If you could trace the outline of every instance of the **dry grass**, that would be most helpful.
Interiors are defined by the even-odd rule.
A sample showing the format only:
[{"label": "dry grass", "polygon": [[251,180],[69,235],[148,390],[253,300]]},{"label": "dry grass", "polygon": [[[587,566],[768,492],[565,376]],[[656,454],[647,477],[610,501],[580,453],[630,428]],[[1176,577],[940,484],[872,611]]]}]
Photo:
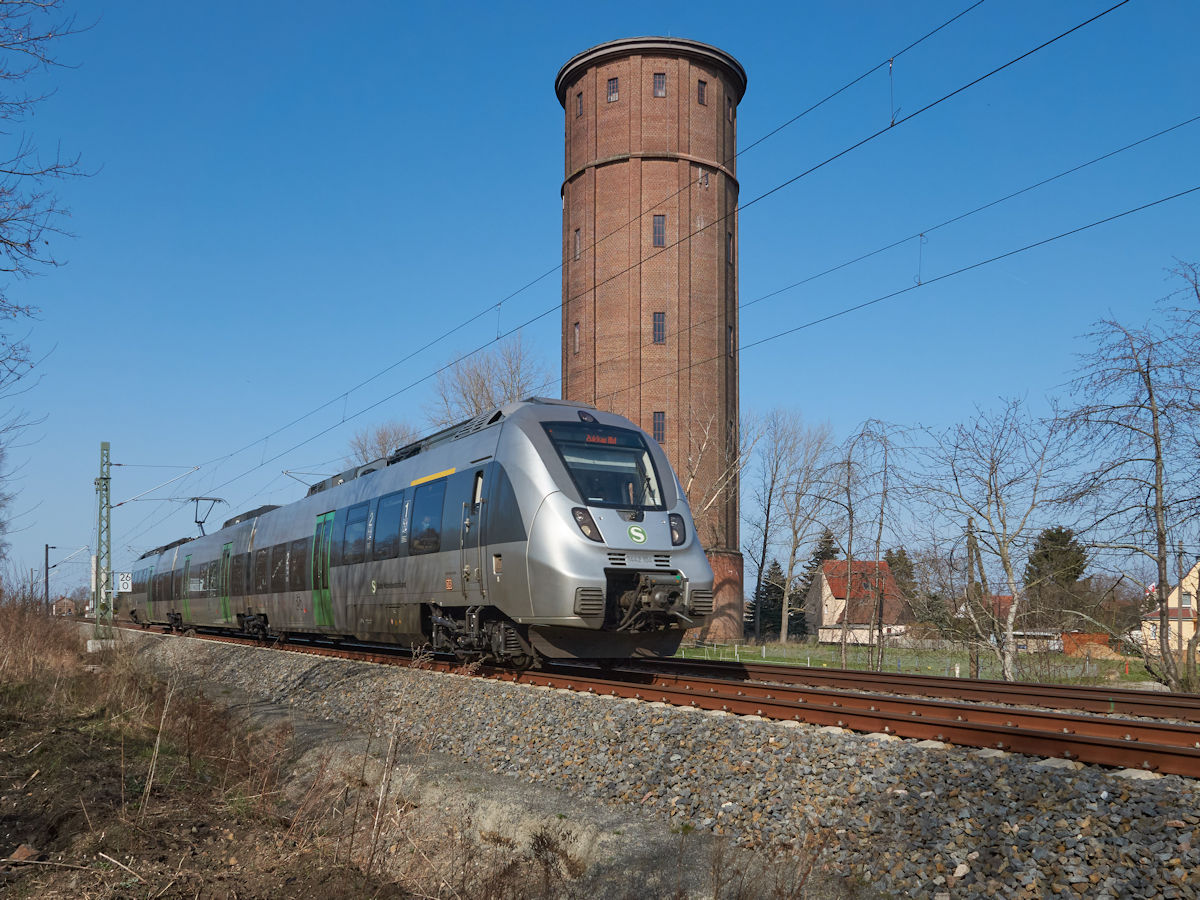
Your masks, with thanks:
[{"label": "dry grass", "polygon": [[19,596],[6,599],[0,585],[0,682],[21,682],[64,674],[72,670],[79,657],[83,641],[77,629],[68,621],[46,616],[41,603]]},{"label": "dry grass", "polygon": [[[88,656],[79,623],[47,618],[36,605],[0,603],[0,859],[26,843],[34,854],[20,864],[0,862],[0,893],[29,898],[218,897],[425,897],[495,900],[564,897],[587,869],[578,834],[562,821],[502,834],[477,828],[466,800],[431,803],[416,760],[435,749],[402,728],[396,712],[418,698],[400,696],[394,709],[380,709],[358,744],[324,744],[301,755],[289,725],[265,729],[209,701],[179,675],[160,677],[127,645]],[[719,842],[712,856],[708,878],[712,898],[803,898],[824,848],[806,845],[774,859],[770,866],[747,865],[740,853]],[[438,691],[436,704],[422,698],[422,714],[433,720],[455,716],[462,700],[452,686]],[[661,862],[682,875],[695,837],[681,831],[677,858]],[[465,678],[456,690],[472,690]]]}]

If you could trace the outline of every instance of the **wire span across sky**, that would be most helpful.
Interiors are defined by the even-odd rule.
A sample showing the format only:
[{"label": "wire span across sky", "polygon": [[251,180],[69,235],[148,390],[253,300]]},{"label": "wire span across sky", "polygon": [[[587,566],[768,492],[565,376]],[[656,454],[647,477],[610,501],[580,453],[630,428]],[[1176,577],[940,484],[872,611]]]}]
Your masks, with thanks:
[{"label": "wire span across sky", "polygon": [[[228,496],[232,506],[293,500],[302,488],[278,472],[341,457],[352,429],[390,418],[422,423],[431,373],[517,327],[557,369],[560,291],[562,115],[551,85],[560,64],[589,45],[635,34],[676,34],[715,44],[740,59],[751,83],[739,110],[741,141],[740,293],[743,301],[741,375],[743,410],[789,405],[842,431],[869,417],[927,424],[950,421],[995,396],[1050,391],[1073,365],[1076,339],[1100,315],[1141,316],[1168,289],[1163,274],[1176,258],[1200,258],[1195,194],[973,270],[970,264],[1190,188],[1199,155],[1190,45],[1200,14],[1191,3],[979,4],[931,1],[898,8],[836,4],[772,9],[771,28],[708,4],[610,11],[601,21],[532,13],[516,24],[503,11],[480,5],[449,24],[438,10],[370,10],[333,22],[302,2],[288,20],[219,3],[201,9],[117,10],[71,44],[68,61],[83,68],[52,73],[57,92],[34,124],[39,138],[81,152],[98,176],[65,188],[76,239],[60,248],[69,265],[19,288],[43,313],[31,336],[35,348],[57,345],[31,401],[48,416],[18,469],[12,559],[40,566],[43,544],[80,546],[93,530],[98,442],[111,440],[115,461],[204,464],[170,492]],[[189,509],[135,503],[114,513],[114,561],[122,568],[136,550],[195,532]],[[762,340],[913,283],[921,277],[921,304],[882,303],[762,344]],[[114,498],[138,495],[172,473],[130,466],[114,469]],[[224,67],[190,65],[198,45],[222,46]]]}]

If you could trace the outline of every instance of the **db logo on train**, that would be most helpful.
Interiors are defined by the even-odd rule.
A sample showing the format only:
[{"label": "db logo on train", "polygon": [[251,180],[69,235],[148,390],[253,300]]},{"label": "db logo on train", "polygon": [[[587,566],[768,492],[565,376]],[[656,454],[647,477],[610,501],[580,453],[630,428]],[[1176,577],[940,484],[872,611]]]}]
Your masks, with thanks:
[{"label": "db logo on train", "polygon": [[645,530],[641,526],[635,525],[631,525],[628,529],[628,534],[631,540],[638,544],[643,544],[648,539]]}]

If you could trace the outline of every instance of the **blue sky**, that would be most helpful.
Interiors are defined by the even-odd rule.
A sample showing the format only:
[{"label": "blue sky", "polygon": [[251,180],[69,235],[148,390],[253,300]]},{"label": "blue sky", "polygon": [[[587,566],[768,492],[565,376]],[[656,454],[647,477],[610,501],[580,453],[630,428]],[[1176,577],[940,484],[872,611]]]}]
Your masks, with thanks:
[{"label": "blue sky", "polygon": [[[577,51],[616,37],[664,33],[713,43],[741,60],[750,82],[738,116],[742,148],[971,5],[964,1],[900,3],[522,5],[344,3],[73,4],[92,29],[63,43],[59,58],[76,66],[48,73],[56,92],[28,124],[40,145],[80,153],[93,176],[60,185],[75,237],[55,244],[67,266],[11,287],[14,299],[41,307],[29,340],[46,358],[39,383],[19,401],[41,421],[9,452],[14,500],[10,560],[18,573],[41,567],[44,542],[56,545],[52,561],[95,541],[95,478],[102,439],[113,443],[113,502],[126,500],[187,469],[207,462],[198,472],[113,512],[113,556],[121,570],[145,549],[194,532],[191,505],[161,499],[213,494],[225,498],[211,524],[259,504],[289,502],[305,489],[281,471],[336,472],[354,428],[393,418],[423,426],[431,382],[401,390],[463,352],[557,307],[561,281],[555,273],[362,389],[355,386],[559,264],[563,117],[552,87],[558,68]],[[740,220],[740,299],[750,301],[1200,114],[1194,35],[1200,32],[1200,5],[1137,0],[744,210]],[[743,412],[788,405],[844,434],[869,416],[904,424],[947,425],[1004,396],[1053,394],[1068,378],[1088,325],[1104,314],[1140,322],[1171,286],[1164,275],[1175,259],[1200,260],[1200,192],[745,351],[741,361]],[[740,336],[746,345],[827,314],[1200,184],[1200,121],[1000,206],[743,310]],[[900,119],[1113,4],[988,1],[882,70],[740,157],[741,200],[747,202],[887,125],[893,104]],[[557,376],[559,316],[549,311],[524,331]],[[68,563],[53,572],[53,591],[86,582],[87,566]],[[278,428],[330,400],[329,405],[278,434]]]}]

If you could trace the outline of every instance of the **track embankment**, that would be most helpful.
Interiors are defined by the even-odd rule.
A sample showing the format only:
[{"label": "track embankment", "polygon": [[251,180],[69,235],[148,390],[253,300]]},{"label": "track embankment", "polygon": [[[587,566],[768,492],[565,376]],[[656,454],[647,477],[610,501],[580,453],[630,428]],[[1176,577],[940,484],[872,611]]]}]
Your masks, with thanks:
[{"label": "track embankment", "polygon": [[1200,897],[1200,783],[1176,776],[1126,775],[1081,764],[911,741],[543,688],[178,638],[150,639],[145,646],[158,664],[224,683],[316,716],[403,735],[479,769],[589,800],[632,805],[660,816],[674,828],[727,835],[745,847],[788,847],[820,866],[863,879],[876,890],[920,896],[977,896]]}]

